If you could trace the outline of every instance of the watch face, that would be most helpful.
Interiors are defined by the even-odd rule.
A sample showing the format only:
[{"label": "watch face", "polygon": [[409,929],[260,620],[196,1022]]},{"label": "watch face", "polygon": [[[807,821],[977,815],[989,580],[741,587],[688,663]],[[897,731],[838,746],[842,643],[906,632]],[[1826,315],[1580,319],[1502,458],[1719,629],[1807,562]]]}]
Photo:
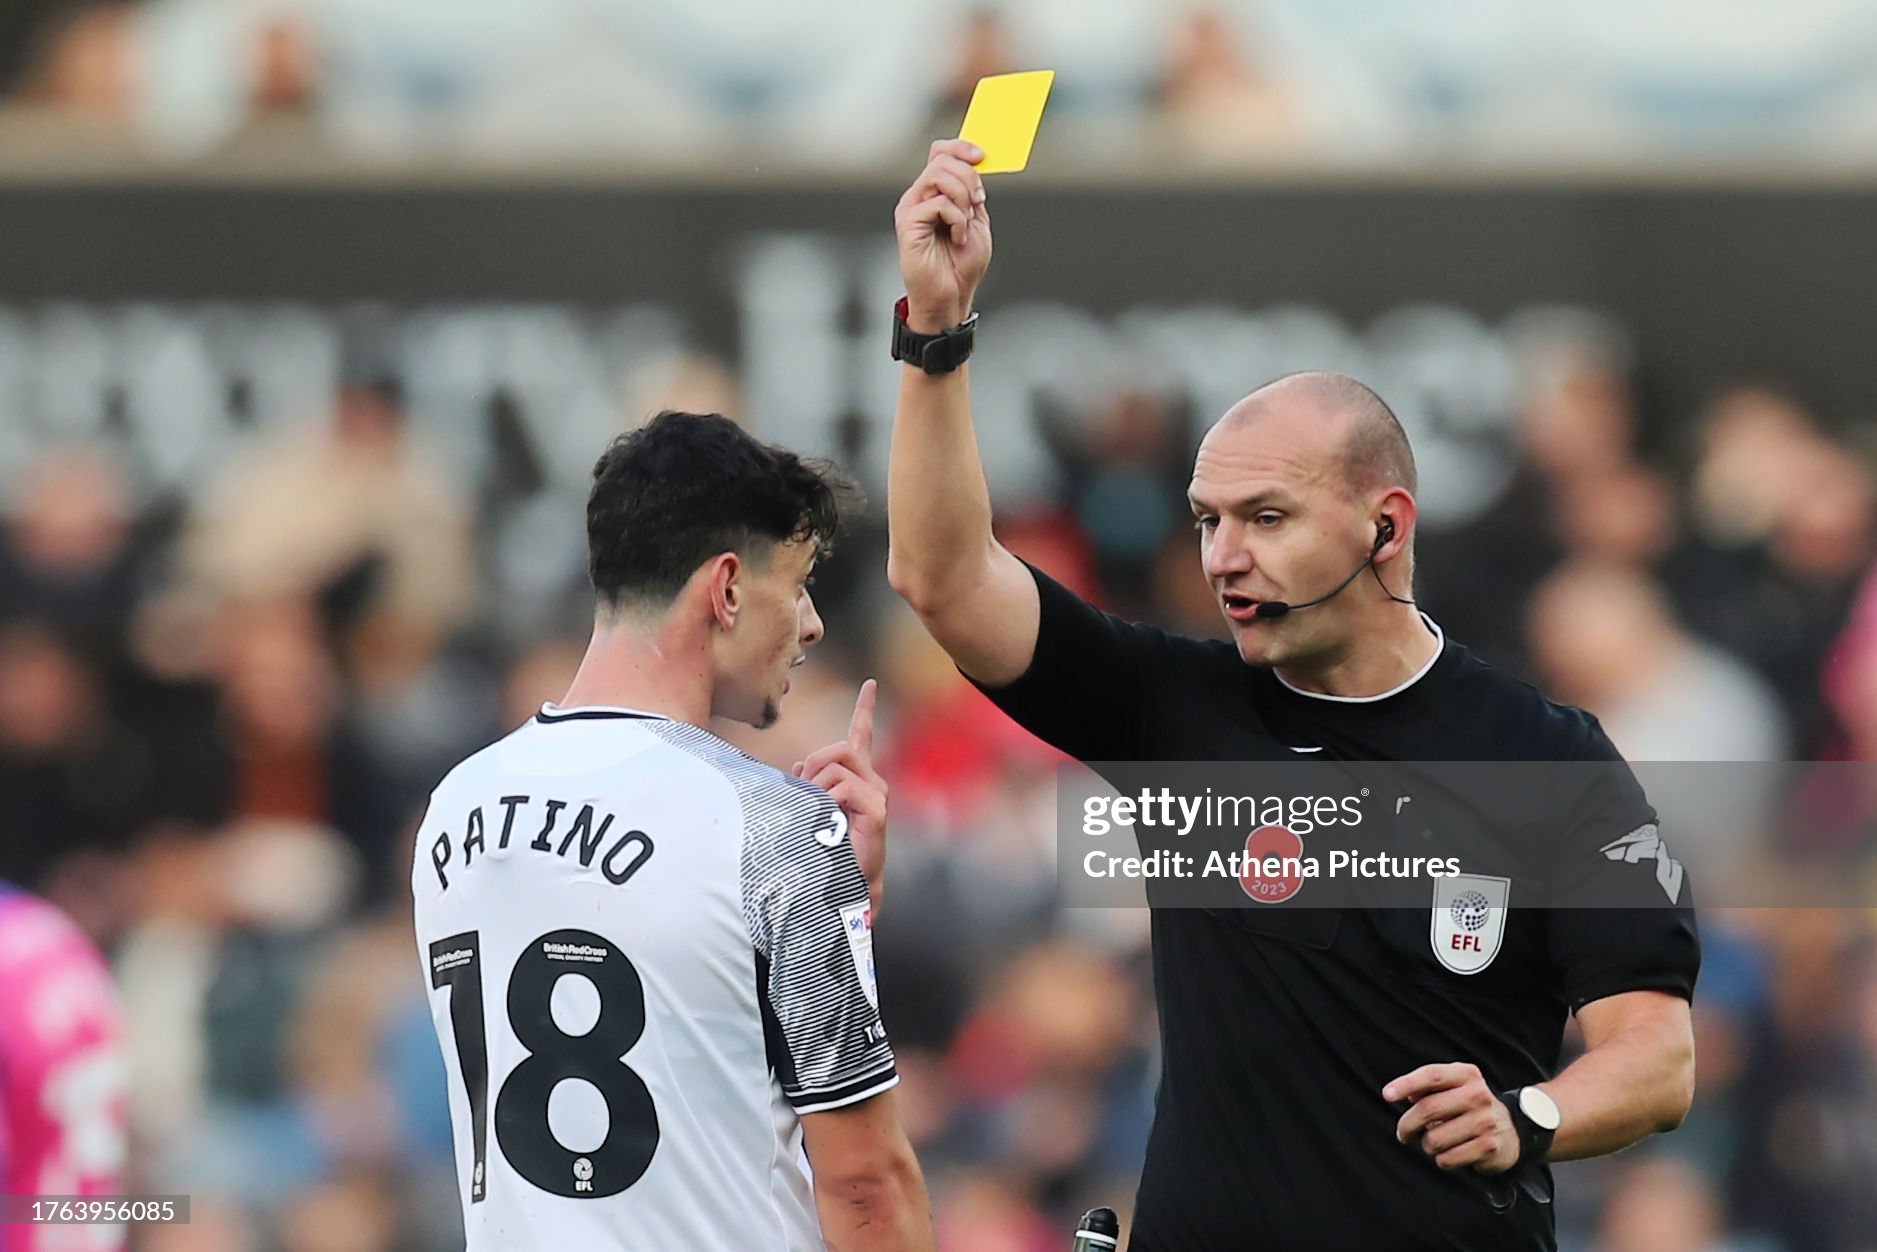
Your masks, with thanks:
[{"label": "watch face", "polygon": [[1561,1114],[1558,1107],[1549,1095],[1536,1086],[1527,1086],[1519,1091],[1519,1106],[1524,1115],[1540,1128],[1546,1131],[1555,1132],[1561,1123]]}]

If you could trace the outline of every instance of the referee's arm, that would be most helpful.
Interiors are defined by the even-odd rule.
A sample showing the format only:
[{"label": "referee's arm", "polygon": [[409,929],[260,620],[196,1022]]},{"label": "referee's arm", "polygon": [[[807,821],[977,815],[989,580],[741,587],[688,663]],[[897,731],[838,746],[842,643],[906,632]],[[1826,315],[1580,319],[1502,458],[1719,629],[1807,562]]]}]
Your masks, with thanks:
[{"label": "referee's arm", "polygon": [[[1606,1154],[1682,1124],[1694,1097],[1695,1061],[1691,1000],[1699,970],[1699,941],[1691,887],[1661,838],[1655,816],[1632,772],[1594,720],[1582,714],[1579,737],[1562,756],[1579,764],[1562,777],[1571,783],[1549,802],[1565,817],[1545,931],[1550,958],[1584,1034],[1586,1052],[1561,1073],[1537,1085],[1550,1096],[1561,1118],[1545,1159],[1562,1161]],[[1491,1174],[1516,1165],[1520,1143],[1509,1111],[1472,1064],[1434,1064],[1401,1076],[1384,1088],[1384,1099],[1414,1102],[1397,1126],[1397,1138],[1419,1144],[1446,1169],[1469,1165]]]},{"label": "referee's arm", "polygon": [[[1603,1155],[1620,1150],[1652,1134],[1676,1129],[1687,1115],[1694,1093],[1694,1045],[1689,1001],[1680,996],[1648,989],[1612,995],[1581,1006],[1577,1013],[1587,1043],[1585,1053],[1552,1080],[1537,1084],[1556,1104],[1562,1119],[1544,1159],[1555,1162]],[[1399,1120],[1395,1136],[1404,1143],[1415,1142],[1443,1169],[1471,1168],[1497,1174],[1520,1164],[1520,1138],[1510,1113],[1476,1065],[1460,1062],[1428,1064],[1392,1080],[1383,1090],[1385,1100],[1411,1102],[1412,1106]]]},{"label": "referee's arm", "polygon": [[[963,671],[987,686],[1003,686],[1023,676],[1034,655],[1040,624],[1039,594],[1031,572],[993,537],[991,505],[971,420],[967,366],[936,375],[910,364],[903,366],[889,464],[889,581]],[[971,165],[982,153],[960,140],[934,142],[929,163],[899,202],[895,215],[899,256],[907,293],[907,326],[918,334],[935,334],[965,321],[991,255],[990,223],[979,176]]]},{"label": "referee's arm", "polygon": [[1681,1124],[1690,1108],[1695,1087],[1694,1046],[1690,1005],[1686,998],[1658,991],[1644,990],[1617,994],[1582,1006],[1576,1013],[1587,1050],[1554,1079],[1541,1085],[1557,1104],[1563,1117],[1547,1157],[1554,1162],[1614,1153],[1651,1134],[1673,1130]]}]

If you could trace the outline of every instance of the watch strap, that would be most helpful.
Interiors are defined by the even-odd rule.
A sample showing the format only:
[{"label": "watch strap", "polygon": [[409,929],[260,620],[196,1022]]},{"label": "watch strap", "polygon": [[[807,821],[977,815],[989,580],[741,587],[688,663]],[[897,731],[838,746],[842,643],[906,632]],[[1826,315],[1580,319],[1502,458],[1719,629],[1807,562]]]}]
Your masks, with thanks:
[{"label": "watch strap", "polygon": [[922,334],[911,330],[906,321],[909,310],[908,298],[903,296],[896,302],[891,350],[893,359],[916,366],[928,374],[939,374],[952,372],[969,359],[974,349],[977,312],[972,312],[962,323],[934,334]]},{"label": "watch strap", "polygon": [[1520,1150],[1517,1162],[1503,1177],[1516,1184],[1518,1189],[1536,1203],[1549,1204],[1552,1200],[1552,1188],[1549,1173],[1545,1168],[1546,1158],[1555,1137],[1555,1131],[1540,1126],[1525,1113],[1520,1102],[1521,1087],[1498,1093],[1498,1098],[1506,1105],[1519,1138]]}]

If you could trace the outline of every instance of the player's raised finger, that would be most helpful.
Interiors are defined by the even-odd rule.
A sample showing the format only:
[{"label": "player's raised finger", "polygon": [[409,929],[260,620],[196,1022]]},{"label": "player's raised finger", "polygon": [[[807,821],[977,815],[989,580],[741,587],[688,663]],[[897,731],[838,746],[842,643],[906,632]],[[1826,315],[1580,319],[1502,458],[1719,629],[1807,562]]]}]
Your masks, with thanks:
[{"label": "player's raised finger", "polygon": [[870,761],[873,747],[875,711],[878,683],[870,678],[863,682],[858,693],[846,740],[853,748],[862,761]]}]

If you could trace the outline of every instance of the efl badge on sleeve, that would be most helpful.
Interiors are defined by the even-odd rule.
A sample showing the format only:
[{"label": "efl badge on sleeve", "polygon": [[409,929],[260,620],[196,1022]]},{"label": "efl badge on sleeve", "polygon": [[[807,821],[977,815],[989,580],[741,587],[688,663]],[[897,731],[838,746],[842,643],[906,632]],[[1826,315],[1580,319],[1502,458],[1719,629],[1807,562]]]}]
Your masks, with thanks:
[{"label": "efl badge on sleeve", "polygon": [[1497,955],[1502,943],[1511,883],[1509,878],[1471,874],[1436,878],[1429,939],[1436,956],[1445,967],[1456,974],[1469,975],[1485,969]]}]

